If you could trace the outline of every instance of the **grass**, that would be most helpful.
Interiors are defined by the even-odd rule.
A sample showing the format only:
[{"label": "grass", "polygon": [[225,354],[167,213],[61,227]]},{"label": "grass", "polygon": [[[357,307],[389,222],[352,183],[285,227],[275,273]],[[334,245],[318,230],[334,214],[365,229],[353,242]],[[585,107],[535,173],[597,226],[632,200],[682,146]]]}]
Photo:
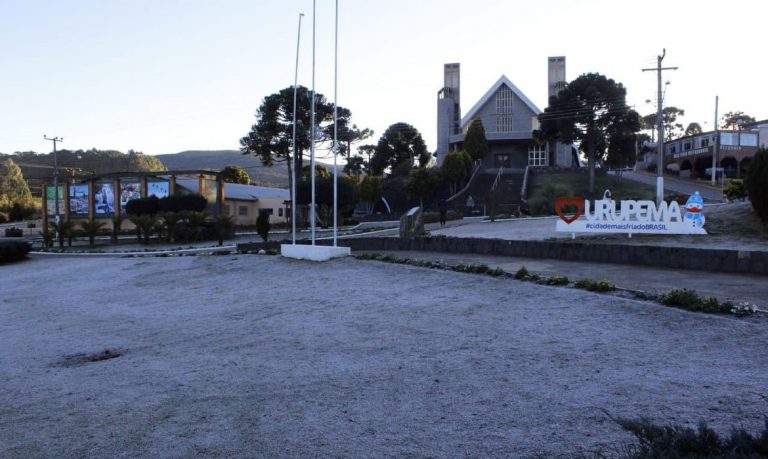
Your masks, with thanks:
[{"label": "grass", "polygon": [[638,442],[625,456],[632,459],[659,458],[727,458],[731,459],[740,458],[763,458],[768,457],[768,421],[766,421],[765,429],[754,436],[742,428],[733,428],[729,436],[722,437],[703,422],[695,429],[674,425],[662,426],[654,424],[646,419],[635,420],[625,419],[616,420],[622,428],[635,436]]},{"label": "grass", "polygon": [[560,187],[572,196],[580,196],[586,198],[601,198],[605,189],[610,189],[614,200],[633,199],[653,199],[655,195],[655,187],[626,179],[621,179],[614,175],[596,174],[595,179],[595,191],[591,196],[588,192],[589,174],[585,171],[563,171],[559,172],[535,173],[530,176],[527,197],[529,202],[539,198],[544,198],[544,190],[548,183]]}]

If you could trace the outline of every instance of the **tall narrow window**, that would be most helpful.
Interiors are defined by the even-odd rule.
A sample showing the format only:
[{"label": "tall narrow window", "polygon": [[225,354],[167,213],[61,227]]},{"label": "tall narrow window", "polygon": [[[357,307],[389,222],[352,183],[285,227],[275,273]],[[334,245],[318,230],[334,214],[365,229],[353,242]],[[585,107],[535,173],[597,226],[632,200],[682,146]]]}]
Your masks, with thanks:
[{"label": "tall narrow window", "polygon": [[512,91],[506,86],[502,85],[496,94],[497,132],[512,132],[513,95]]}]

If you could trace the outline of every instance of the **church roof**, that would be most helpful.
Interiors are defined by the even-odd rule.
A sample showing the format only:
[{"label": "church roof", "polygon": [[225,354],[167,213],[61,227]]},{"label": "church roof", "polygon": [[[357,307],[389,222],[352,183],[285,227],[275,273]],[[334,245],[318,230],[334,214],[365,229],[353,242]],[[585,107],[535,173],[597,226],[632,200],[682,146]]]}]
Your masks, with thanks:
[{"label": "church roof", "polygon": [[522,100],[531,111],[536,115],[537,115],[543,112],[526,96],[503,74],[496,82],[470,110],[461,120],[461,124],[462,130],[474,118],[477,113],[494,95],[501,87],[502,85],[506,85],[518,98]]}]

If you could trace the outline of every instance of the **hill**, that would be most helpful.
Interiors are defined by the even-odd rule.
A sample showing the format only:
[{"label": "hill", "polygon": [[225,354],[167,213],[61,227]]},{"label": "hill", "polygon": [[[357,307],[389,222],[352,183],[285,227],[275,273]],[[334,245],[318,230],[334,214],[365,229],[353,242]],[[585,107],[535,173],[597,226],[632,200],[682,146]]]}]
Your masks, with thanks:
[{"label": "hill", "polygon": [[173,154],[162,154],[153,156],[164,164],[168,170],[199,169],[222,170],[225,166],[236,165],[244,168],[257,185],[287,188],[288,184],[287,167],[283,164],[277,164],[272,167],[264,167],[256,157],[242,154],[239,150],[225,150],[211,151],[196,150],[192,151],[185,151]]}]

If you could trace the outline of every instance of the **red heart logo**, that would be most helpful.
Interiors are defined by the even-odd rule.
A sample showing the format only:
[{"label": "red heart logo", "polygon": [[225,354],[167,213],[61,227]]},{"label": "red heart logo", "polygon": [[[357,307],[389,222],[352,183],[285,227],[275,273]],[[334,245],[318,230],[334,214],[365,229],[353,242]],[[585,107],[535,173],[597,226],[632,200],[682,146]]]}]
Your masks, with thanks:
[{"label": "red heart logo", "polygon": [[[567,225],[578,219],[584,212],[584,200],[580,197],[559,197],[555,199],[554,206],[557,214]],[[576,211],[570,216],[566,216],[566,214],[562,209],[566,207],[571,208],[575,207]]]}]

